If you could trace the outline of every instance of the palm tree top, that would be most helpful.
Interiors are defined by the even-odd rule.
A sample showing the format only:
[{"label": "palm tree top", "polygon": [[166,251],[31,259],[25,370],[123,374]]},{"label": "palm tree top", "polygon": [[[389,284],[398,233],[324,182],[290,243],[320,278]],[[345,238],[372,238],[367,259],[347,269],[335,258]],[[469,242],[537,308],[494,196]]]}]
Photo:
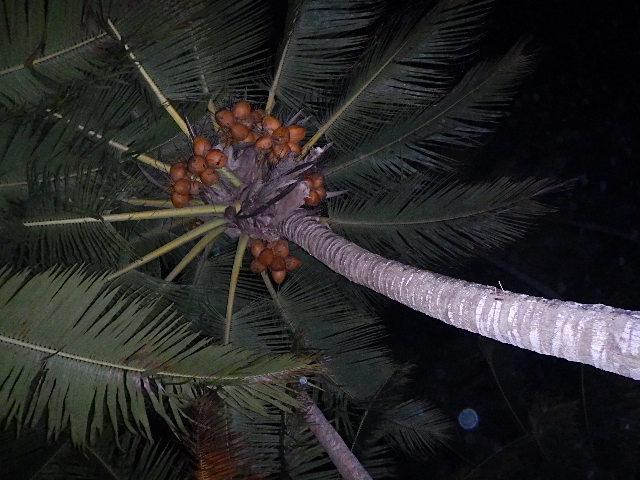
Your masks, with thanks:
[{"label": "palm tree top", "polygon": [[[168,428],[207,470],[201,449],[211,452],[210,464],[247,468],[247,459],[255,454],[255,468],[264,472],[287,471],[291,478],[306,478],[319,472],[350,471],[354,452],[376,479],[388,469],[389,447],[421,456],[446,439],[448,422],[424,400],[406,398],[397,386],[404,369],[390,358],[370,295],[353,281],[450,323],[454,312],[461,312],[460,326],[519,346],[591,364],[637,378],[636,312],[601,310],[590,325],[563,323],[567,313],[532,328],[522,306],[530,299],[495,292],[505,307],[501,311],[482,285],[482,306],[474,286],[414,267],[442,268],[521,238],[532,220],[553,209],[542,201],[561,186],[548,179],[491,178],[474,184],[458,179],[463,153],[482,144],[507,110],[535,57],[523,41],[496,59],[479,60],[477,52],[491,0],[442,0],[426,7],[410,1],[397,8],[385,1],[302,0],[289,2],[285,18],[266,1],[238,0],[159,2],[50,2],[35,0],[24,6],[8,2],[4,9],[0,71],[0,188],[4,269],[0,274],[0,335],[2,420],[20,428],[44,428],[52,439],[69,437],[72,444],[99,453],[107,432],[122,443]],[[304,415],[323,421],[314,404],[321,405],[350,444],[341,455],[324,454],[317,443],[330,442],[335,429],[308,429]],[[215,408],[211,428],[224,426],[220,437],[198,431],[198,409]],[[599,351],[595,329],[609,313],[617,318]],[[564,334],[524,341],[522,335],[565,326]],[[233,460],[221,443],[235,441],[244,453]],[[159,452],[137,444],[148,460]],[[589,352],[582,330],[594,333]],[[551,316],[545,302],[539,316]]]}]

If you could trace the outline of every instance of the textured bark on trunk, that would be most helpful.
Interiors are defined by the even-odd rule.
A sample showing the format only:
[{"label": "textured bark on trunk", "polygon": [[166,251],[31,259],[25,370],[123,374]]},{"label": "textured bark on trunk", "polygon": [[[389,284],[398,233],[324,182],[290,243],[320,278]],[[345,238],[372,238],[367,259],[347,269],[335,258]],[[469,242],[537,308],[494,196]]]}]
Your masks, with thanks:
[{"label": "textured bark on trunk", "polygon": [[296,213],[280,225],[280,229],[283,235],[335,271],[350,280],[369,288],[416,310],[455,326],[506,343],[540,353],[586,364],[635,379],[640,379],[640,312],[618,309],[603,305],[594,305],[540,298],[504,291],[499,288],[472,283],[404,265],[372,253],[334,233],[315,218],[302,213]]},{"label": "textured bark on trunk", "polygon": [[343,440],[309,396],[303,393],[298,397],[302,404],[302,414],[308,427],[322,446],[343,478],[349,480],[372,480],[372,478],[360,463],[355,456],[347,446]]}]

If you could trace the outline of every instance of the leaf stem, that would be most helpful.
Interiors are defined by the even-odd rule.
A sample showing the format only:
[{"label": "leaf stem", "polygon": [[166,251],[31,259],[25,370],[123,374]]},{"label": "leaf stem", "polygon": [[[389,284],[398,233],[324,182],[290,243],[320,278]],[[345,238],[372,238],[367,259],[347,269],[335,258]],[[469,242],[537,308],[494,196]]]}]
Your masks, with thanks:
[{"label": "leaf stem", "polygon": [[214,103],[212,99],[209,99],[207,106],[207,110],[209,111],[211,119],[211,124],[213,129],[217,132],[220,130],[220,126],[217,123],[215,119],[215,114],[218,108],[216,104]]},{"label": "leaf stem", "polygon": [[249,237],[245,234],[241,234],[237,245],[236,252],[232,269],[228,295],[225,323],[225,329],[224,333],[223,344],[228,344],[230,340],[230,336],[235,295],[236,290],[243,259],[248,243]]},{"label": "leaf stem", "polygon": [[291,331],[291,335],[295,335],[297,329],[295,324],[291,322],[281,301],[271,281],[267,272],[263,271],[261,275],[267,289],[271,297],[279,312],[282,319],[287,325]]},{"label": "leaf stem", "polygon": [[242,182],[232,171],[225,167],[218,169],[218,170],[235,188],[242,186]]},{"label": "leaf stem", "polygon": [[[414,124],[410,129],[397,136],[391,141],[368,152],[355,157],[341,164],[332,166],[324,171],[325,177],[328,177],[339,171],[361,162],[370,157],[390,147],[395,144],[398,144],[430,125],[435,124],[440,118],[448,113],[478,91],[492,80],[496,75],[500,73],[504,67],[498,65],[496,69],[484,80],[467,91],[452,103],[448,105],[445,103],[448,97],[426,112],[434,112],[424,121],[418,124]],[[440,105],[444,103],[444,108]]]},{"label": "leaf stem", "polygon": [[[268,383],[273,382],[273,379],[293,372],[301,367],[283,368],[266,373],[223,375],[209,374],[209,375],[181,373],[169,370],[165,371],[156,371],[150,368],[144,368],[126,364],[106,361],[87,356],[83,356],[65,352],[59,349],[55,349],[0,334],[0,342],[38,352],[44,354],[46,358],[53,357],[68,359],[92,365],[110,368],[128,372],[143,373],[147,374],[153,378],[160,378],[167,377],[175,379],[183,379],[197,381],[204,381],[220,383],[225,382],[235,382],[242,381],[247,384]],[[309,365],[305,367],[309,370]]]},{"label": "leaf stem", "polygon": [[[76,51],[99,40],[107,35],[106,33],[100,33],[89,38],[61,49],[34,59],[31,63],[32,67],[51,60],[55,60],[59,57],[66,55],[68,53]],[[0,77],[27,68],[25,63],[15,65],[11,66],[0,71]]]},{"label": "leaf stem", "polygon": [[350,449],[353,452],[357,442],[359,436],[363,428],[365,422],[372,407],[374,402],[390,381],[394,377],[395,373],[395,372],[388,376],[384,383],[379,387],[373,396],[369,401],[359,424]]},{"label": "leaf stem", "polygon": [[64,219],[24,222],[23,225],[29,227],[70,224],[93,223],[108,222],[131,221],[194,216],[210,214],[223,214],[228,205],[220,204],[213,204],[211,205],[206,205],[182,208],[173,208],[149,211],[109,214],[103,216],[93,217],[68,218]]},{"label": "leaf stem", "polygon": [[[172,208],[172,202],[168,199],[147,199],[131,198],[127,198],[121,200],[121,201],[130,205],[149,207],[168,208]],[[197,206],[205,205],[202,201],[198,200],[191,200],[191,203]]]},{"label": "leaf stem", "polygon": [[307,143],[303,147],[300,156],[306,155],[315,144],[334,124],[349,108],[358,98],[378,77],[391,63],[397,57],[408,42],[408,37],[400,45],[381,65],[378,69],[375,70],[365,82],[352,93],[327,121],[323,123],[317,131]]},{"label": "leaf stem", "polygon": [[184,269],[189,263],[193,260],[212,242],[225,230],[222,226],[211,231],[196,243],[192,248],[165,278],[165,281],[169,282],[174,280]]},{"label": "leaf stem", "polygon": [[277,293],[266,271],[260,272],[266,287],[270,295],[276,304],[279,308],[281,307],[277,294]]},{"label": "leaf stem", "polygon": [[122,44],[129,57],[133,62],[140,74],[147,83],[149,87],[155,95],[160,104],[172,118],[185,135],[190,136],[188,126],[182,117],[163,94],[156,83],[139,61],[138,61],[128,45],[122,41],[122,36],[108,17],[107,23],[118,41]]},{"label": "leaf stem", "polygon": [[[144,153],[133,155],[133,158],[160,171],[169,172],[170,169],[170,165],[160,161]],[[104,136],[98,132],[91,130],[87,130],[85,126],[81,124],[76,125],[76,129],[84,132],[89,136],[94,137],[99,140],[103,140]],[[129,147],[121,143],[114,140],[107,140],[107,144],[112,147],[123,153],[129,152]],[[47,112],[51,114],[54,118],[61,119],[65,119],[60,113],[54,112],[47,108]],[[67,120],[64,120],[68,123],[71,123]]]},{"label": "leaf stem", "polygon": [[134,262],[115,272],[107,277],[107,280],[112,280],[126,273],[150,262],[155,259],[208,232],[213,229],[223,225],[228,221],[225,219],[215,219],[188,232],[171,241],[159,248],[145,255]]},{"label": "leaf stem", "polygon": [[265,108],[265,114],[270,115],[272,111],[275,104],[275,98],[276,92],[280,78],[291,39],[291,36],[294,30],[292,30],[289,35],[283,49],[278,65],[269,93],[267,102]]}]

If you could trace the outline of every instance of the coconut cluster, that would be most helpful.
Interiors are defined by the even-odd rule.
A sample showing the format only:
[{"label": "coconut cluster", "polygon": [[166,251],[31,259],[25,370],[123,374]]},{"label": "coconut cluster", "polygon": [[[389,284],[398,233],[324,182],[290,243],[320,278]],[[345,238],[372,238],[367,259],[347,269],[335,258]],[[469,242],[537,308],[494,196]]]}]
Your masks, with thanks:
[{"label": "coconut cluster", "polygon": [[270,164],[274,165],[290,153],[300,154],[302,150],[300,144],[306,134],[306,128],[300,125],[294,125],[284,126],[281,119],[271,115],[267,115],[261,110],[254,110],[249,102],[243,100],[234,104],[231,109],[224,109],[217,111],[215,115],[216,121],[221,129],[222,144],[242,143],[255,144],[256,149],[266,156]]},{"label": "coconut cluster", "polygon": [[193,196],[199,195],[202,185],[210,186],[216,184],[219,180],[219,174],[215,171],[226,166],[228,160],[227,156],[223,151],[213,148],[208,139],[199,136],[194,138],[193,147],[193,154],[187,162],[180,162],[173,164],[170,168],[169,173],[172,183],[170,188],[172,204],[177,208],[186,207]]},{"label": "coconut cluster", "polygon": [[[229,228],[252,236],[250,248],[253,255],[251,270],[256,273],[268,272],[275,283],[281,285],[289,272],[301,267],[301,260],[290,254],[288,241],[277,238],[277,233],[270,228],[271,222],[284,220],[289,212],[298,209],[303,201],[307,207],[317,207],[327,196],[323,174],[313,169],[313,165],[324,150],[315,149],[303,159],[294,157],[302,152],[301,144],[307,132],[304,126],[295,124],[284,125],[281,119],[253,108],[249,102],[243,100],[235,103],[228,109],[217,110],[216,115],[218,148],[214,147],[209,139],[204,136],[193,137],[191,158],[171,165],[169,172],[171,201],[176,208],[186,207],[194,196],[199,196],[208,203],[220,202],[224,204],[241,203],[241,209],[235,212],[224,212],[230,221]],[[243,182],[243,187],[237,189],[223,181],[213,189],[207,189],[220,181],[218,169],[230,167],[232,172]],[[281,194],[287,187],[289,193]]]},{"label": "coconut cluster", "polygon": [[318,172],[305,176],[304,182],[309,186],[309,195],[304,199],[305,205],[313,207],[317,206],[326,196],[326,190],[324,184],[324,179],[323,175]]},{"label": "coconut cluster", "polygon": [[284,281],[288,272],[291,272],[301,266],[301,260],[294,256],[290,255],[289,245],[287,241],[282,239],[267,243],[260,239],[252,239],[249,247],[254,258],[250,267],[254,273],[261,273],[268,269],[274,282],[279,285]]}]

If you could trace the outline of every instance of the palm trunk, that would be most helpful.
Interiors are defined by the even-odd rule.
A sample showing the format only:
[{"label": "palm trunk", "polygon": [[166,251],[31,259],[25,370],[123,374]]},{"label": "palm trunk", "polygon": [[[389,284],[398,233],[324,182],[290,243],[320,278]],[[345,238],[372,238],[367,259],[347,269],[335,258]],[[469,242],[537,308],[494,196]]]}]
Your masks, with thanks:
[{"label": "palm trunk", "polygon": [[455,326],[506,343],[540,353],[586,364],[635,379],[640,379],[640,312],[618,309],[602,305],[593,305],[547,299],[509,292],[495,287],[472,283],[404,265],[372,253],[332,232],[327,226],[319,223],[317,218],[297,212],[281,224],[280,229],[282,234],[339,274],[416,310]]},{"label": "palm trunk", "polygon": [[302,393],[299,398],[303,406],[302,413],[307,425],[318,441],[322,446],[343,478],[346,480],[372,480],[372,478],[360,463],[342,439],[310,397],[306,393]]}]

